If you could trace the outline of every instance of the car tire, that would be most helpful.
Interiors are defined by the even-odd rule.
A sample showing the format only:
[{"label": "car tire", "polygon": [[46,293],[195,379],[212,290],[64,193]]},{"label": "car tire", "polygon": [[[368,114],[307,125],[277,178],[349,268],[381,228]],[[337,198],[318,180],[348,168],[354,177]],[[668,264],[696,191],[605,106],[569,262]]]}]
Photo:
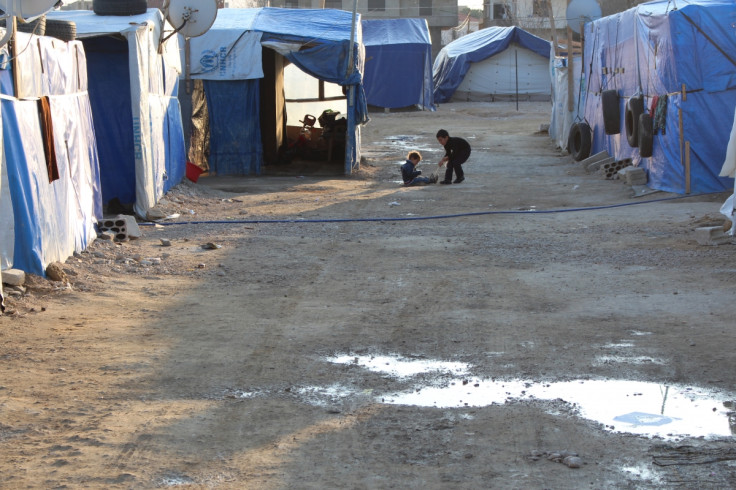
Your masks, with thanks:
[{"label": "car tire", "polygon": [[631,147],[638,147],[639,145],[638,133],[639,125],[639,117],[644,111],[644,100],[642,96],[639,96],[630,98],[626,106],[625,119],[625,124],[627,140]]},{"label": "car tire", "polygon": [[639,119],[638,135],[639,143],[639,150],[640,156],[644,158],[651,157],[653,153],[653,122],[651,116],[648,114],[640,114]]},{"label": "car tire", "polygon": [[144,14],[147,10],[147,0],[93,0],[93,10],[96,15],[119,16],[126,16]]},{"label": "car tire", "polygon": [[619,98],[616,90],[604,90],[601,95],[601,100],[603,115],[605,133],[609,135],[619,134],[621,122],[620,117]]},{"label": "car tire", "polygon": [[568,150],[575,161],[581,161],[588,157],[590,154],[592,142],[592,132],[590,126],[584,122],[576,123],[571,127],[568,143]]},{"label": "car tire", "polygon": [[72,21],[57,20],[51,19],[47,19],[46,24],[46,36],[54,37],[64,41],[72,41],[76,39],[76,23]]}]

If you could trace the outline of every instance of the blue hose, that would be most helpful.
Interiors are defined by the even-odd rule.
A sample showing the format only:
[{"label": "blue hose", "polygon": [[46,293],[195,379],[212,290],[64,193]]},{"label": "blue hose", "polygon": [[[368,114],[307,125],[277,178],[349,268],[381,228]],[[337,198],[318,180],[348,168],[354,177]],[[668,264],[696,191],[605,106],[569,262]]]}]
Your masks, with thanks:
[{"label": "blue hose", "polygon": [[190,221],[173,222],[139,223],[139,225],[147,225],[151,226],[157,224],[165,226],[178,225],[221,224],[254,224],[309,223],[330,223],[363,222],[406,221],[429,220],[476,216],[511,214],[550,214],[608,209],[688,198],[712,194],[720,194],[720,192],[678,196],[649,200],[598,206],[562,209],[540,210],[531,210],[527,211],[517,210],[472,212],[442,215],[371,218],[334,218],[312,219],[268,219],[234,220]]}]

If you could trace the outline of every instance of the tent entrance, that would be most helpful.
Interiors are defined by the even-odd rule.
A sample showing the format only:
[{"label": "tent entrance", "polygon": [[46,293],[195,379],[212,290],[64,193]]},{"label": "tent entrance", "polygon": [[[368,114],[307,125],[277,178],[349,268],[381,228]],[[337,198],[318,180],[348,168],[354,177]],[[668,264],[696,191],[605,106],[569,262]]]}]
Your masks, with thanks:
[{"label": "tent entrance", "polygon": [[[264,49],[264,68],[266,58],[273,58],[274,70],[264,69],[262,108],[262,120],[264,151],[265,174],[344,174],[347,127],[347,102],[341,86],[311,76],[278,54]],[[270,139],[271,127],[284,136]],[[263,118],[275,115],[275,120],[267,121]],[[265,93],[272,88],[276,91],[272,94]],[[274,81],[269,80],[269,74],[274,74]]]}]

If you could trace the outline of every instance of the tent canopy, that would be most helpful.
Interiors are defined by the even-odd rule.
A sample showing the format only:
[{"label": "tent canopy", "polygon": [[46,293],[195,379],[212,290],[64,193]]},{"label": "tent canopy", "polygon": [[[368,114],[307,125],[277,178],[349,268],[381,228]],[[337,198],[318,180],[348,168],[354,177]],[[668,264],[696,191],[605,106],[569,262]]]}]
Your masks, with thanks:
[{"label": "tent canopy", "polygon": [[[75,252],[82,252],[96,237],[95,224],[102,216],[99,170],[91,110],[87,90],[86,56],[81,41],[61,42],[49,37],[40,37],[18,32],[16,37],[19,44],[34,47],[18,53],[18,65],[7,63],[0,71],[2,134],[0,151],[0,269],[15,268],[44,277],[46,267],[52,262],[65,260]],[[17,66],[20,83],[13,84],[13,71]],[[0,56],[8,59],[8,46],[0,48]]]},{"label": "tent canopy", "polygon": [[[277,52],[310,76],[346,87],[348,100],[345,169],[347,174],[359,163],[359,140],[356,135],[356,126],[368,121],[367,104],[362,82],[364,56],[360,18],[356,15],[356,24],[353,30],[353,13],[334,9],[302,9],[256,8],[252,9],[220,9],[212,28],[203,35],[189,40],[189,64],[191,71],[184,76],[204,80],[210,119],[211,148],[210,161],[218,173],[240,174],[259,173],[262,156],[261,132],[256,123],[259,119],[259,81],[264,77],[262,63],[262,48],[267,47]],[[231,128],[224,128],[215,121],[229,121]],[[227,115],[237,109],[239,116],[234,119]],[[232,152],[233,145],[239,145],[243,151]]]},{"label": "tent canopy", "polygon": [[403,18],[405,19],[362,20],[363,40],[365,48],[365,70],[363,82],[368,103],[379,107],[396,108],[417,105],[424,109],[434,110],[432,84],[431,43],[428,25],[425,18]]},{"label": "tent canopy", "polygon": [[169,189],[181,181],[185,171],[185,148],[178,95],[178,82],[181,65],[177,35],[168,39],[159,54],[160,34],[166,23],[160,9],[148,9],[147,13],[131,16],[100,16],[91,11],[75,10],[49,12],[48,18],[75,22],[77,37],[81,39],[88,57],[89,94],[92,107],[99,154],[103,201],[107,203],[116,198],[124,204],[134,204],[135,214],[145,218],[148,212]]},{"label": "tent canopy", "polygon": [[[732,180],[718,176],[726,151],[736,100],[736,41],[733,28],[736,23],[736,10],[732,1],[710,0],[679,1],[676,9],[672,2],[661,0],[640,5],[627,11],[586,24],[583,69],[588,91],[581,94],[585,102],[584,117],[593,131],[592,152],[606,151],[618,160],[631,158],[633,164],[646,168],[650,187],[659,190],[678,193],[718,192],[733,187]],[[642,158],[638,149],[628,144],[624,122],[626,105],[632,96],[643,95],[646,112],[657,120],[652,157]],[[621,117],[620,134],[605,135],[601,92],[614,89],[618,96],[618,110]],[[655,96],[666,103],[659,113],[651,107]],[[689,145],[690,155],[684,152]]]},{"label": "tent canopy", "polygon": [[464,36],[450,43],[439,52],[435,60],[433,68],[434,100],[439,103],[449,101],[455,91],[462,81],[472,63],[480,62],[507,49],[511,43],[515,43],[546,59],[550,57],[551,46],[549,42],[519,28],[520,27],[489,27]]}]

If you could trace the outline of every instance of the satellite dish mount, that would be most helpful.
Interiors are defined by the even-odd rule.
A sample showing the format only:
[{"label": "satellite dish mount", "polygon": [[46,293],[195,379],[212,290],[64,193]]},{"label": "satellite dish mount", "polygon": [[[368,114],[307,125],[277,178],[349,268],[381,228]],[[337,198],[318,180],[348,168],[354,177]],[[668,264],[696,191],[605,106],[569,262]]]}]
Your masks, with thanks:
[{"label": "satellite dish mount", "polygon": [[210,29],[216,18],[217,12],[217,5],[216,0],[169,0],[163,7],[165,16],[169,22],[175,29],[161,41],[163,42],[175,34],[179,33],[186,38],[196,37],[200,36]]}]

